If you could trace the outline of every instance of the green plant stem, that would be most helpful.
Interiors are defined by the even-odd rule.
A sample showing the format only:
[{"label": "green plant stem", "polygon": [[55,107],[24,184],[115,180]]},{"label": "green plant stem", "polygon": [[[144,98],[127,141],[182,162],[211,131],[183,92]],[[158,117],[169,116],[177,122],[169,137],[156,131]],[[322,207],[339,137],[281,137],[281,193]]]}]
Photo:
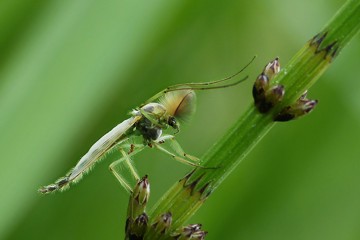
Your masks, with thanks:
[{"label": "green plant stem", "polygon": [[[275,78],[273,82],[277,84],[281,84],[285,86],[286,92],[283,101],[271,111],[266,114],[260,114],[253,105],[249,107],[236,123],[230,129],[221,140],[216,143],[202,158],[204,167],[218,167],[214,169],[208,169],[200,168],[196,169],[189,179],[189,183],[197,181],[193,190],[198,190],[207,185],[207,188],[204,194],[208,195],[216,189],[222,182],[246,156],[251,150],[265,135],[274,125],[273,116],[284,107],[292,104],[306,91],[315,83],[342,49],[360,29],[360,0],[348,0],[329,23],[320,33],[306,44],[290,61]],[[177,228],[192,216],[201,205],[198,198],[191,198],[191,194],[189,195],[183,193],[188,189],[180,187],[177,182],[159,201],[153,208],[151,215],[156,216],[162,213],[170,211],[174,220],[172,226],[173,229]],[[186,209],[182,208],[186,204]],[[325,35],[323,39],[320,38]]]}]

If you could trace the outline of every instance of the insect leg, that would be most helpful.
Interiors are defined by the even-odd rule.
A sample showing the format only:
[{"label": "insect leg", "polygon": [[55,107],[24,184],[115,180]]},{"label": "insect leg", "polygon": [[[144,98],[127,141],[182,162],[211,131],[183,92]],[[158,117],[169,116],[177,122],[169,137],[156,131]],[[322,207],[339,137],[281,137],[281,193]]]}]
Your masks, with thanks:
[{"label": "insect leg", "polygon": [[176,155],[173,153],[169,151],[161,146],[160,145],[159,143],[154,143],[153,145],[158,149],[163,152],[169,155],[175,159],[176,160],[187,165],[193,166],[196,167],[202,167],[200,166],[196,163],[192,161]]},{"label": "insect leg", "polygon": [[128,154],[122,149],[120,149],[121,154],[122,152],[123,157],[125,160],[125,162],[131,173],[137,181],[141,179],[140,178],[137,172],[137,171],[132,163],[130,158]]},{"label": "insect leg", "polygon": [[194,162],[199,162],[199,158],[196,157],[189,154],[185,153],[180,144],[176,141],[174,136],[172,135],[163,135],[163,136],[159,138],[156,142],[160,143],[165,141],[169,143],[169,145],[175,152],[177,154],[180,156],[184,156],[184,157],[189,159]]},{"label": "insect leg", "polygon": [[[129,168],[131,174],[137,181],[140,179],[138,174],[137,171],[134,166],[131,162],[130,156],[134,155],[144,149],[145,146],[142,144],[130,144],[130,147],[131,151],[129,154],[125,152],[123,148],[120,148],[119,151],[121,152],[122,156],[120,159],[110,164],[109,169],[117,179],[120,183],[128,192],[132,192],[132,188],[121,174],[120,164],[126,164],[126,167]],[[125,147],[126,145],[122,146]]]},{"label": "insect leg", "polygon": [[[154,125],[158,127],[162,127],[161,126],[159,123],[158,119],[155,119],[154,117],[151,113],[147,112],[140,108],[139,110],[142,115],[147,119]],[[160,115],[159,117],[161,117]],[[164,112],[165,114],[165,111]]]},{"label": "insect leg", "polygon": [[125,189],[126,191],[131,193],[132,191],[132,189],[127,182],[121,175],[117,169],[115,167],[121,163],[126,159],[122,158],[110,164],[109,167],[110,172],[115,176],[120,183]]}]

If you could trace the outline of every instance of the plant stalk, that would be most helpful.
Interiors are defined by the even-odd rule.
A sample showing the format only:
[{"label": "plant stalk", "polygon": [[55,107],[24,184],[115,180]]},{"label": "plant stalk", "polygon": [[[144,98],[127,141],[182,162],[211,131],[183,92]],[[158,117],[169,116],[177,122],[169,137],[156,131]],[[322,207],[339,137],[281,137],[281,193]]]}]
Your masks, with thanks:
[{"label": "plant stalk", "polygon": [[272,83],[283,85],[286,91],[283,100],[266,114],[260,113],[252,104],[230,129],[210,150],[206,152],[202,158],[202,166],[215,169],[197,168],[190,175],[186,177],[188,184],[193,184],[193,191],[189,193],[188,188],[180,186],[181,181],[176,183],[156,204],[151,212],[152,217],[165,212],[172,212],[173,220],[172,228],[175,229],[184,224],[196,211],[202,204],[205,198],[191,197],[200,190],[202,195],[208,197],[247,155],[252,149],[266,134],[274,125],[274,117],[281,109],[294,103],[305,92],[314,84],[348,43],[360,29],[360,0],[348,0],[326,26],[300,50],[280,72],[274,79]]}]

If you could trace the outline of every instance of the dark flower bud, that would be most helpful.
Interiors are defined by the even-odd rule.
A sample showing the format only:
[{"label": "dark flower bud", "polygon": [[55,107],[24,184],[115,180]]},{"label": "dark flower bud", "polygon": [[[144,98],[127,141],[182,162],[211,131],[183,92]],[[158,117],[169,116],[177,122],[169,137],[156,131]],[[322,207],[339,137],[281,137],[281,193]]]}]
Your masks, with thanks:
[{"label": "dark flower bud", "polygon": [[183,227],[182,228],[177,230],[176,232],[172,234],[173,238],[177,240],[184,240],[197,239],[201,240],[204,239],[207,233],[206,231],[202,231],[201,228],[201,224],[190,224],[190,225]]},{"label": "dark flower bud", "polygon": [[279,59],[275,57],[275,59],[266,65],[263,71],[257,78],[254,84],[253,89],[253,96],[256,108],[262,113],[265,113],[272,109],[276,104],[282,100],[285,93],[284,87],[281,85],[275,85],[271,87],[270,81],[275,75],[279,73],[280,67]]},{"label": "dark flower bud", "polygon": [[312,111],[318,102],[317,100],[310,100],[306,98],[306,91],[293,105],[285,107],[274,119],[274,121],[281,121],[279,122],[289,121],[295,119],[308,113]]}]

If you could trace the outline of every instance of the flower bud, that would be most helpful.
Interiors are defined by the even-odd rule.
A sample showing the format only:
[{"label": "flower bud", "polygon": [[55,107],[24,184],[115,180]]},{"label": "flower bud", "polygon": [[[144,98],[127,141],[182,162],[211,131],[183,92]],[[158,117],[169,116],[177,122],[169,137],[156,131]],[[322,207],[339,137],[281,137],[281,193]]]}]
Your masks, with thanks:
[{"label": "flower bud", "polygon": [[171,235],[177,240],[184,240],[197,239],[201,240],[204,239],[207,233],[206,231],[202,231],[201,228],[201,224],[193,224],[186,226],[176,231]]},{"label": "flower bud", "polygon": [[276,85],[273,87],[267,92],[266,97],[267,101],[271,103],[272,105],[273,106],[279,102],[282,101],[283,98],[285,93],[285,90],[283,85]]},{"label": "flower bud", "polygon": [[279,102],[282,100],[285,93],[284,87],[281,85],[275,85],[275,86],[268,90],[263,100],[257,103],[256,106],[258,109],[260,113],[265,113],[269,111],[272,108]]},{"label": "flower bud", "polygon": [[134,190],[135,197],[137,200],[139,204],[144,205],[147,203],[150,195],[150,186],[147,175],[145,175],[139,182]]},{"label": "flower bud", "polygon": [[171,225],[172,221],[172,215],[169,211],[168,213],[165,213],[159,216],[155,222],[152,226],[153,228],[157,233],[158,234],[166,234]]},{"label": "flower bud", "polygon": [[284,95],[285,91],[283,85],[276,85],[271,87],[270,81],[275,75],[279,73],[280,67],[279,59],[275,57],[275,59],[266,65],[263,71],[257,78],[254,84],[253,89],[253,96],[256,108],[262,113],[266,113],[279,102],[281,101]]},{"label": "flower bud", "polygon": [[144,211],[150,195],[150,184],[148,180],[148,176],[146,174],[136,185],[130,197],[128,208],[128,217],[132,218],[133,219],[143,213]]},{"label": "flower bud", "polygon": [[280,72],[280,66],[279,59],[278,57],[266,65],[263,71],[263,74],[267,76],[270,80],[277,74]]},{"label": "flower bud", "polygon": [[274,119],[274,121],[281,121],[279,122],[289,121],[297,118],[306,114],[307,114],[312,111],[318,102],[317,100],[310,100],[306,98],[306,91],[293,105],[285,107]]},{"label": "flower bud", "polygon": [[126,233],[127,239],[143,239],[145,233],[148,225],[148,217],[145,212],[136,218],[135,221],[133,221],[129,219],[127,220],[126,229]]},{"label": "flower bud", "polygon": [[265,92],[268,90],[269,86],[269,80],[267,76],[263,74],[260,74],[256,80],[253,87],[253,96],[255,103],[255,105],[257,105],[265,100]]}]

